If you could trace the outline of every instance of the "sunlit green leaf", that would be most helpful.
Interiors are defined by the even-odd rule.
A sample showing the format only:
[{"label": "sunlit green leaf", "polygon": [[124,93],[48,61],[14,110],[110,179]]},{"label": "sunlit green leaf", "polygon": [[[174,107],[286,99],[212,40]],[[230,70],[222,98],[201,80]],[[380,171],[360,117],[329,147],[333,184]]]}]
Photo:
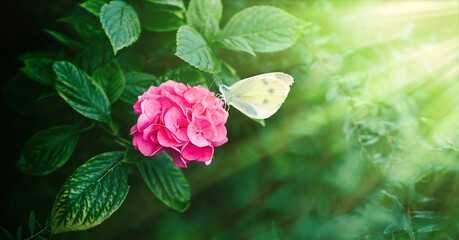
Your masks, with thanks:
[{"label": "sunlit green leaf", "polygon": [[222,14],[222,5],[221,0],[193,0],[192,2],[191,0],[186,13],[187,19],[187,24],[194,28],[208,41],[214,40],[219,33],[219,24]]},{"label": "sunlit green leaf", "polygon": [[100,19],[103,28],[111,43],[115,55],[120,50],[124,48],[133,44],[139,38],[141,30],[140,23],[137,14],[135,10],[132,6],[127,3],[123,1],[111,1],[110,3],[103,5],[100,15]]},{"label": "sunlit green leaf", "polygon": [[220,66],[220,62],[214,54],[212,50],[208,45],[204,38],[194,29],[188,26],[183,26],[178,29],[177,35],[177,50],[175,54],[176,55],[191,65],[203,71],[209,72],[208,68],[210,67],[208,61],[210,62],[211,66],[214,66],[215,70],[219,72]]},{"label": "sunlit green leaf", "polygon": [[88,229],[98,225],[113,214],[121,205],[126,197],[129,190],[127,182],[128,176],[131,171],[129,167],[121,163],[123,156],[123,152],[109,152],[95,156],[79,167],[65,182],[59,192],[53,205],[51,216],[51,230],[53,234],[70,231],[75,231]]},{"label": "sunlit green leaf", "polygon": [[220,38],[221,43],[228,49],[239,51],[244,51],[253,54],[256,52],[273,52],[285,49],[293,45],[303,29],[308,25],[301,20],[278,8],[269,6],[255,6],[243,10],[234,15],[223,28]]}]

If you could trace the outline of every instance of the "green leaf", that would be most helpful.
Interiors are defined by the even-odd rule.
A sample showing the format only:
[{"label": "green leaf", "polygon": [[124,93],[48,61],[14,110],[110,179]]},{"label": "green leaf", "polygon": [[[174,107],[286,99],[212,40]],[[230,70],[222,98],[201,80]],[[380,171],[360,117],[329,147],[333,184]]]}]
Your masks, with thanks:
[{"label": "green leaf", "polygon": [[122,70],[116,60],[113,60],[95,70],[92,76],[97,83],[102,87],[105,92],[111,103],[115,102],[121,95],[125,87],[125,82],[126,82],[124,74]]},{"label": "green leaf", "polygon": [[39,84],[26,76],[22,73],[17,73],[10,78],[1,86],[1,90],[5,103],[21,115],[29,116],[46,115],[52,113],[66,105],[61,99],[54,89],[43,85]]},{"label": "green leaf", "polygon": [[131,164],[138,163],[146,160],[150,158],[146,157],[139,152],[139,151],[134,149],[134,147],[130,146],[132,147],[127,148],[125,152],[124,151],[124,156],[122,162]]},{"label": "green leaf", "polygon": [[264,119],[260,119],[250,118],[252,120],[258,123],[263,127],[267,126],[266,125]]},{"label": "green leaf", "polygon": [[124,73],[135,71],[142,71],[145,65],[145,60],[143,55],[141,55],[145,53],[142,53],[144,52],[138,53],[131,51],[127,51],[118,55],[116,58],[117,61]]},{"label": "green leaf", "polygon": [[103,0],[88,0],[78,5],[85,9],[89,12],[98,17],[100,16],[100,12],[103,5],[107,3],[107,1]]},{"label": "green leaf", "polygon": [[183,10],[185,10],[184,4],[182,0],[146,0],[149,2],[156,4],[164,5],[169,6],[177,7]]},{"label": "green leaf", "polygon": [[89,74],[92,74],[94,70],[110,61],[114,56],[113,51],[109,42],[105,40],[106,41],[96,41],[91,44],[82,51],[78,53],[74,59],[75,64],[82,68],[81,69]]},{"label": "green leaf", "polygon": [[301,20],[278,8],[267,6],[255,6],[242,10],[234,15],[223,28],[220,38],[220,42],[228,49],[247,52],[251,54],[255,52],[273,52],[283,50],[293,45],[303,29],[308,25]]},{"label": "green leaf", "polygon": [[186,11],[187,23],[188,25],[196,29],[207,41],[211,41],[215,39],[219,32],[219,24],[222,14],[222,5],[221,0],[194,0],[190,2],[187,12]]},{"label": "green leaf", "polygon": [[137,101],[137,97],[141,95],[146,91],[147,91],[149,87],[153,85],[157,85],[157,81],[155,76],[147,73],[139,72],[130,72],[125,74],[126,80],[126,85],[124,90],[120,98],[121,101],[131,104],[133,104]]},{"label": "green leaf", "polygon": [[206,86],[207,86],[207,82],[202,72],[194,68],[187,64],[186,64],[174,69],[170,70],[161,76],[157,79],[157,82],[162,83],[167,81],[168,80],[172,80],[193,86],[199,85]]},{"label": "green leaf", "polygon": [[18,240],[22,240],[22,225],[19,225],[18,229],[17,230],[17,236]]},{"label": "green leaf", "polygon": [[208,60],[216,71],[219,71],[221,62],[219,60],[215,55],[205,40],[194,28],[187,26],[183,26],[178,29],[176,40],[177,40],[177,50],[175,54],[176,55],[191,65],[199,69],[204,71],[209,72],[208,67],[209,67]]},{"label": "green leaf", "polygon": [[165,32],[178,30],[177,29],[181,26],[185,24],[183,18],[183,14],[180,14],[159,9],[151,9],[145,17],[142,22],[142,26],[146,29],[150,31],[157,32]]},{"label": "green leaf", "polygon": [[420,233],[427,233],[437,231],[439,231],[445,228],[446,227],[441,224],[434,224],[430,225],[424,226],[418,229],[417,232]]},{"label": "green leaf", "polygon": [[31,237],[33,234],[34,236],[35,224],[36,220],[35,219],[35,212],[33,211],[31,211],[29,217],[29,221],[28,223]]},{"label": "green leaf", "polygon": [[162,153],[152,158],[148,158],[144,161],[137,163],[137,166],[145,182],[153,193],[164,203],[168,206],[180,212],[184,211],[189,207],[190,201],[190,187],[181,170],[173,163],[171,158],[166,153]]},{"label": "green leaf", "polygon": [[25,144],[24,148],[23,148],[17,165],[19,170],[24,173],[34,175],[45,175],[51,173],[65,164],[72,154],[78,142],[79,136],[79,131],[76,127],[67,125],[62,125],[42,130],[34,134]]},{"label": "green leaf", "polygon": [[14,240],[13,235],[12,237],[11,233],[8,232],[4,227],[0,226],[0,229],[3,233],[3,237],[5,237],[9,240]]},{"label": "green leaf", "polygon": [[103,28],[111,43],[115,55],[120,50],[125,47],[129,46],[135,42],[139,37],[141,30],[140,23],[137,14],[132,6],[123,1],[111,1],[110,3],[103,5],[100,15],[100,19]]},{"label": "green leaf", "polygon": [[90,15],[81,15],[83,14],[76,15],[72,14],[72,15],[62,18],[57,21],[71,24],[75,29],[79,36],[83,39],[85,43],[92,43],[99,40],[106,38],[100,28],[100,21],[92,16]]},{"label": "green leaf", "polygon": [[56,61],[53,66],[55,72],[57,76],[56,83],[56,89],[61,97],[74,109],[81,114],[89,118],[107,123],[111,121],[110,103],[107,97],[101,87],[93,81],[93,79],[84,72],[69,62],[63,61]]},{"label": "green leaf", "polygon": [[121,205],[126,197],[129,190],[127,182],[128,176],[131,171],[129,167],[121,163],[123,156],[123,151],[117,151],[100,154],[92,158],[78,168],[65,182],[59,192],[53,205],[51,216],[51,231],[53,234],[70,231],[85,230],[98,225],[113,214]]},{"label": "green leaf", "polygon": [[25,66],[26,67],[21,68],[22,73],[23,72],[29,77],[39,83],[45,85],[50,85],[51,82],[50,75],[52,72],[52,64],[54,60],[46,58],[28,58],[24,60]]},{"label": "green leaf", "polygon": [[65,46],[75,51],[79,51],[84,48],[83,44],[78,41],[67,36],[58,32],[51,30],[45,29],[43,30]]}]

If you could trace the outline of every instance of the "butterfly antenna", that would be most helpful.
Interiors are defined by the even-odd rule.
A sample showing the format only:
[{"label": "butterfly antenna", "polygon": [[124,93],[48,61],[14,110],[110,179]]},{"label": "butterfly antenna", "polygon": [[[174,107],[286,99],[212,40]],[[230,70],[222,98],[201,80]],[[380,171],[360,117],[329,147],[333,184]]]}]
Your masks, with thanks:
[{"label": "butterfly antenna", "polygon": [[221,79],[218,74],[216,74],[214,70],[212,65],[208,59],[207,61],[208,65],[208,69],[216,78],[215,77],[209,87],[210,88],[215,80],[216,80],[218,85],[223,85],[223,83]]}]

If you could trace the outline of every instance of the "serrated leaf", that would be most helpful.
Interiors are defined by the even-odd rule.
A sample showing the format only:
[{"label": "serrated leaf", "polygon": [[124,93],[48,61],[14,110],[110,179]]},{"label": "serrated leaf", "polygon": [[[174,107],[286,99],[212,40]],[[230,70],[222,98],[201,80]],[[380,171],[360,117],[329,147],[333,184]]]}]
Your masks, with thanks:
[{"label": "serrated leaf", "polygon": [[137,101],[137,97],[141,95],[146,91],[147,91],[149,87],[153,85],[157,85],[157,81],[155,76],[147,73],[139,72],[130,72],[125,74],[126,80],[126,85],[124,90],[120,98],[121,101],[131,104],[133,104]]},{"label": "serrated leaf", "polygon": [[222,14],[222,5],[221,0],[193,0],[192,2],[191,0],[186,13],[187,19],[187,24],[196,29],[207,41],[211,41],[215,39],[219,32],[219,24]]},{"label": "serrated leaf", "polygon": [[224,39],[220,39],[220,41],[223,45],[223,46],[227,48],[235,51],[239,51],[246,52],[252,55],[252,56],[256,56],[255,52],[254,51],[247,40],[242,37],[236,36],[232,36],[234,37],[229,37]]},{"label": "serrated leaf", "polygon": [[174,69],[170,70],[164,74],[162,76],[158,77],[157,82],[160,83],[166,82],[168,80],[172,80],[193,86],[201,85],[202,86],[207,86],[207,83],[205,78],[201,72],[195,68],[194,68],[187,64],[186,64]]},{"label": "serrated leaf", "polygon": [[157,32],[162,32],[175,31],[181,26],[185,24],[184,20],[179,16],[179,14],[159,9],[151,9],[145,17],[142,22],[142,26],[146,29],[150,31]]},{"label": "serrated leaf", "polygon": [[79,136],[79,131],[76,127],[67,125],[62,125],[42,130],[34,134],[25,144],[24,148],[23,148],[17,165],[19,170],[24,173],[32,175],[45,175],[51,173],[65,164],[72,154],[78,142]]},{"label": "serrated leaf", "polygon": [[235,14],[224,27],[221,33],[220,40],[224,47],[232,50],[243,51],[253,54],[256,52],[273,52],[283,50],[293,45],[301,32],[307,25],[306,23],[301,20],[278,8],[269,6],[254,6],[243,10]]},{"label": "serrated leaf", "polygon": [[103,0],[88,0],[78,5],[85,9],[89,12],[98,17],[100,16],[100,12],[103,5],[107,3],[107,1]]},{"label": "serrated leaf", "polygon": [[136,12],[132,6],[127,3],[123,1],[111,1],[110,3],[103,5],[100,15],[100,19],[103,28],[111,43],[115,56],[117,52],[125,47],[132,45],[139,37],[141,30],[140,23]]},{"label": "serrated leaf", "polygon": [[75,51],[78,51],[84,48],[83,44],[78,41],[67,36],[63,34],[52,30],[46,29],[43,30],[50,35],[65,46]]},{"label": "serrated leaf", "polygon": [[100,154],[92,158],[78,168],[65,182],[59,192],[53,205],[51,216],[51,231],[53,234],[70,231],[86,230],[100,224],[109,217],[120,207],[127,195],[129,188],[127,181],[130,170],[129,166],[122,165],[123,151],[117,151]]},{"label": "serrated leaf", "polygon": [[165,5],[170,6],[177,7],[184,10],[185,8],[182,0],[146,0],[149,2],[156,4]]},{"label": "serrated leaf", "polygon": [[193,28],[188,26],[183,26],[178,29],[177,35],[177,50],[175,55],[179,57],[191,65],[203,71],[210,72],[208,68],[209,66],[208,60],[212,66],[214,66],[215,70],[218,71],[220,70],[220,62],[214,54],[212,50],[208,45],[204,38]]},{"label": "serrated leaf", "polygon": [[22,73],[23,72],[29,77],[38,83],[45,85],[50,85],[51,81],[50,76],[51,73],[52,75],[52,64],[54,61],[53,59],[43,58],[28,58],[24,60],[25,67],[21,68]]},{"label": "serrated leaf", "polygon": [[93,78],[102,88],[106,94],[110,101],[110,104],[114,102],[120,97],[124,90],[126,81],[124,74],[116,60],[113,60],[95,70],[93,74]]},{"label": "serrated leaf", "polygon": [[82,115],[92,119],[107,123],[111,121],[111,117],[110,102],[102,89],[99,85],[95,83],[93,79],[84,72],[69,62],[63,61],[58,61],[54,63],[53,67],[57,77],[55,87],[60,96],[73,108]]},{"label": "serrated leaf", "polygon": [[36,220],[35,219],[35,212],[33,211],[32,210],[29,216],[29,221],[28,223],[31,237],[33,234],[34,236],[35,224]]},{"label": "serrated leaf", "polygon": [[164,203],[168,206],[180,212],[184,211],[189,207],[190,201],[190,187],[181,170],[174,164],[169,156],[163,152],[153,158],[149,158],[136,164],[142,177],[152,192]]}]

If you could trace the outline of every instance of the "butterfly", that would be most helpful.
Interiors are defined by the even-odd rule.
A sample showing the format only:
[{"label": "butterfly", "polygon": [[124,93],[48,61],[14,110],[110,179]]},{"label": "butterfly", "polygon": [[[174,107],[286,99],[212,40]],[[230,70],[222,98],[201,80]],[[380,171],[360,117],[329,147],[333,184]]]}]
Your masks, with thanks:
[{"label": "butterfly", "polygon": [[219,89],[222,95],[224,102],[229,105],[234,107],[249,117],[256,119],[265,119],[270,117],[278,110],[285,100],[290,90],[291,83],[293,85],[293,77],[287,74],[280,72],[272,72],[258,75],[248,78],[239,81],[230,86],[220,83]]}]

